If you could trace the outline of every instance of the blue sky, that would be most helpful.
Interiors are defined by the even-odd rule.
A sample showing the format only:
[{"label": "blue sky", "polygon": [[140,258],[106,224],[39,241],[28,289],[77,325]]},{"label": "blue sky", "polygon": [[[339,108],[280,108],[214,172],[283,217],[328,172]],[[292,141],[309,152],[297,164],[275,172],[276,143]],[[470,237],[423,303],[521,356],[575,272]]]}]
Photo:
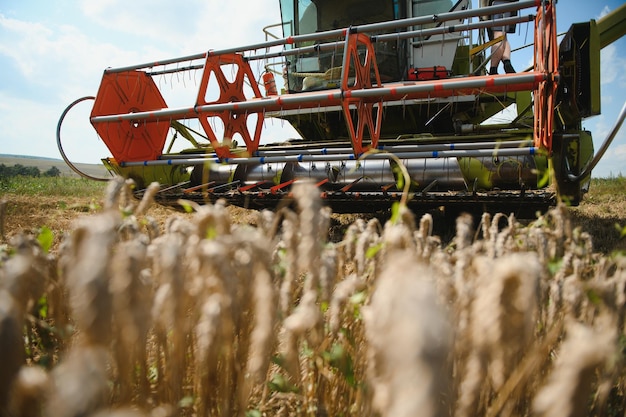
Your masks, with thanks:
[{"label": "blue sky", "polygon": [[[0,153],[61,158],[56,143],[56,128],[59,117],[67,105],[77,98],[96,94],[104,68],[123,66],[194,54],[207,50],[257,43],[264,40],[262,28],[280,21],[278,0],[188,0],[177,2],[169,0],[55,0],[0,0],[0,126]],[[626,99],[626,37],[602,50],[602,115],[584,121],[584,127],[593,132],[596,149],[607,135]],[[63,144],[67,154],[75,162],[97,162],[110,154],[89,123],[88,118],[92,102],[84,102],[69,113],[63,127]],[[558,32],[565,32],[571,23],[597,18],[622,4],[622,0],[560,0],[557,6]],[[624,126],[593,174],[597,177],[626,174],[626,126]],[[293,131],[280,122],[269,122],[266,126],[266,137],[282,139],[293,135]],[[532,31],[522,26],[516,34],[509,35],[513,48],[532,40]],[[522,70],[530,61],[530,54],[512,57],[515,67]]]}]

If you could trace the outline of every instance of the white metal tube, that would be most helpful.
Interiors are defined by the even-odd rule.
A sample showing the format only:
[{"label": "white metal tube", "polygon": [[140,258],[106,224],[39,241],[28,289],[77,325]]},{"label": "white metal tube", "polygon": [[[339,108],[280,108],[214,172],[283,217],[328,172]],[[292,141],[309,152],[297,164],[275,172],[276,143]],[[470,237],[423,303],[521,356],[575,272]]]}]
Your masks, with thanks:
[{"label": "white metal tube", "polygon": [[[199,158],[159,160],[128,162],[120,162],[121,167],[142,166],[183,165],[200,165],[209,162],[227,164],[260,164],[282,162],[308,162],[347,161],[359,159],[352,154],[322,155],[301,155],[270,156],[266,157],[232,158],[228,158],[221,160],[217,158]],[[534,147],[525,147],[521,148],[491,149],[457,150],[422,152],[376,153],[367,155],[364,160],[379,160],[388,159],[393,155],[401,159],[438,158],[476,157],[515,156],[533,155],[537,154],[538,149]]]}]

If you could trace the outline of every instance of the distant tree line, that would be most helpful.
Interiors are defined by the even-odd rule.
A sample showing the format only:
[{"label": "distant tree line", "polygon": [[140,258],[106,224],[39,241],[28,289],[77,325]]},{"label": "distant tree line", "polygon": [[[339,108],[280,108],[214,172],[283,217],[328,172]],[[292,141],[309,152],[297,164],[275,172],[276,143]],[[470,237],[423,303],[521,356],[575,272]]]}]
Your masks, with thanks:
[{"label": "distant tree line", "polygon": [[7,178],[19,176],[36,177],[44,176],[45,177],[59,177],[61,173],[59,169],[54,166],[42,173],[38,167],[28,166],[24,166],[20,164],[16,164],[12,166],[7,166],[4,164],[0,164],[0,178]]}]

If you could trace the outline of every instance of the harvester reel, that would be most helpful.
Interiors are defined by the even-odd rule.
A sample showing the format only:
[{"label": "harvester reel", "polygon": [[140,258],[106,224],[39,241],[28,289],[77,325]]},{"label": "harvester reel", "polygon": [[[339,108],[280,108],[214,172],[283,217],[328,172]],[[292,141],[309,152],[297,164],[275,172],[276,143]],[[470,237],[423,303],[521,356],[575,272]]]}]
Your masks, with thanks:
[{"label": "harvester reel", "polygon": [[[249,64],[241,54],[234,53],[221,55],[214,55],[209,51],[206,59],[204,75],[200,87],[197,100],[197,106],[212,104],[244,102],[250,98],[245,96],[244,85],[246,83],[251,86],[255,98],[261,98],[262,95]],[[260,114],[254,113],[257,118],[254,132],[250,132],[247,124],[248,118],[248,113],[244,112],[224,110],[225,111],[212,111],[198,114],[199,119],[217,155],[221,158],[234,157],[228,144],[220,142],[209,120],[215,117],[220,118],[224,126],[224,141],[232,141],[235,134],[239,134],[244,140],[248,153],[253,153],[258,149],[263,122],[263,118]],[[206,100],[211,77],[215,78],[219,87],[219,98],[211,103]],[[224,72],[224,68],[236,69],[234,81],[230,82]]]}]

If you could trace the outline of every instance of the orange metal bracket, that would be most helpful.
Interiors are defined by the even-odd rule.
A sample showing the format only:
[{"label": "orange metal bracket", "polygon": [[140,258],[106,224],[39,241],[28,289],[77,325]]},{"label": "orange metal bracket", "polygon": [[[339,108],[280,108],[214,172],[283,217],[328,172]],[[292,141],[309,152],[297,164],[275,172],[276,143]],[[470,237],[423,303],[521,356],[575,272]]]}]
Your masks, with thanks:
[{"label": "orange metal bracket", "polygon": [[260,181],[258,182],[244,186],[238,187],[238,189],[236,189],[240,192],[246,192],[254,188],[259,187],[259,186],[267,183],[267,181]]},{"label": "orange metal bracket", "polygon": [[326,178],[316,183],[316,187],[318,187],[318,188],[327,183],[330,181],[328,178]]},{"label": "orange metal bracket", "polygon": [[356,179],[349,184],[341,188],[341,192],[343,192],[344,193],[349,191],[352,187],[363,179],[363,177],[360,177]]},{"label": "orange metal bracket", "polygon": [[[210,104],[218,104],[244,102],[248,99],[245,95],[244,87],[247,78],[247,83],[252,89],[255,98],[263,97],[249,64],[241,54],[233,53],[218,55],[213,55],[208,52],[196,104],[198,106]],[[227,111],[213,111],[199,113],[198,118],[218,157],[227,158],[236,156],[231,153],[230,148],[226,142],[233,139],[233,135],[238,133],[244,141],[249,155],[258,149],[263,122],[262,114],[255,113],[257,119],[254,132],[250,132],[247,123],[248,113]],[[220,89],[217,101],[207,102],[206,97],[211,77],[214,77]],[[218,139],[209,121],[212,117],[219,117],[224,125],[224,142]],[[224,72],[226,65],[235,72],[233,82],[229,81]]]},{"label": "orange metal bracket", "polygon": [[[377,88],[382,86],[373,45],[369,37],[362,33],[347,33],[346,38],[346,47],[344,51],[344,63],[341,83],[342,95],[342,108],[355,155],[358,156],[377,146],[380,135],[383,109],[383,102],[381,98],[378,102],[367,101],[361,98],[355,98],[350,95],[351,90],[372,88],[372,71],[374,76]],[[370,145],[364,144],[365,127],[367,127],[370,137]],[[351,110],[350,106],[356,106],[356,130]],[[365,47],[365,55],[361,57],[358,50],[359,46]],[[350,72],[354,72],[354,81],[349,85]],[[377,106],[375,121],[373,116],[375,106]]]},{"label": "orange metal bracket", "polygon": [[292,184],[298,180],[296,179],[292,179],[282,183],[281,183],[270,188],[270,190],[272,194],[276,194],[281,190],[286,187]]},{"label": "orange metal bracket", "polygon": [[210,182],[191,187],[183,190],[184,193],[190,193],[198,190],[203,188],[207,188],[210,186],[211,186],[217,182],[214,181],[210,181]]}]

